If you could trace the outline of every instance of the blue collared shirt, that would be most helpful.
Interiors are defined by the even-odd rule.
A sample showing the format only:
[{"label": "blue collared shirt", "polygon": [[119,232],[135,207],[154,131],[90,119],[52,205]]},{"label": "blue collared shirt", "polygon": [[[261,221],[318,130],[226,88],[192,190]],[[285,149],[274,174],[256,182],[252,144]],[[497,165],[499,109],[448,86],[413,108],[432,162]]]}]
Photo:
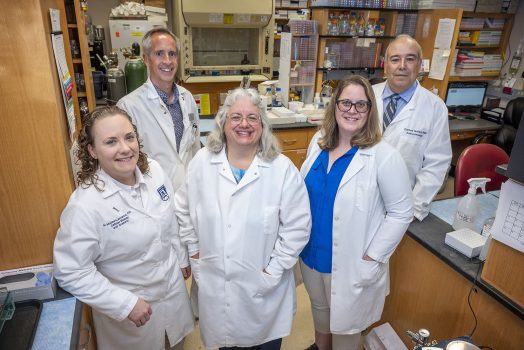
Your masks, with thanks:
[{"label": "blue collared shirt", "polygon": [[[407,89],[398,95],[401,97],[398,99],[396,108],[395,117],[399,114],[402,109],[407,105],[413,96],[417,87],[417,83],[416,81]],[[394,93],[390,88],[388,84],[386,83],[385,87],[382,94],[382,98],[384,107],[387,106],[390,101],[390,98]]]},{"label": "blue collared shirt", "polygon": [[300,255],[304,263],[310,268],[322,273],[331,273],[332,263],[332,237],[334,202],[342,178],[359,147],[354,146],[332,164],[329,174],[327,171],[329,159],[329,151],[323,150],[317,158],[312,166],[305,179],[309,197],[312,217],[312,226],[310,240]]}]

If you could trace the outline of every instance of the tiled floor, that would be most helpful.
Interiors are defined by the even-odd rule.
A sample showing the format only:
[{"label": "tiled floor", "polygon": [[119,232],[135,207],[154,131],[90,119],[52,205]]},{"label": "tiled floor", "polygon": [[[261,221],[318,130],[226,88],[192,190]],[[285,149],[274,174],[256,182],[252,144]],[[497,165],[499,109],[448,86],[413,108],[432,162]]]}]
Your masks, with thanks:
[{"label": "tiled floor", "polygon": [[[298,350],[305,349],[314,342],[314,333],[313,322],[311,314],[309,298],[303,284],[297,287],[297,310],[294,319],[292,331],[290,336],[284,338],[283,343],[282,350]],[[184,350],[204,350],[205,348],[202,343],[200,337],[198,325],[194,332],[186,338]],[[443,192],[436,196],[435,200],[449,198],[454,196],[454,177],[449,177]]]}]

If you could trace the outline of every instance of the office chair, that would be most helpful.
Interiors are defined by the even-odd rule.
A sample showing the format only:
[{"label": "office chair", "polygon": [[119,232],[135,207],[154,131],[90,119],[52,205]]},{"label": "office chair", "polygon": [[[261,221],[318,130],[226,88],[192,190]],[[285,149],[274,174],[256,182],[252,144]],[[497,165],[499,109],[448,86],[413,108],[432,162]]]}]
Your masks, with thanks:
[{"label": "office chair", "polygon": [[508,178],[495,172],[496,165],[507,164],[509,160],[509,156],[504,150],[497,146],[492,144],[481,143],[472,145],[466,148],[460,155],[457,161],[455,172],[455,196],[461,196],[467,194],[469,187],[467,180],[471,178],[486,177],[492,180],[486,184],[486,191],[500,190],[501,184]]},{"label": "office chair", "polygon": [[[501,126],[491,140],[491,142],[501,148],[509,155],[510,155],[519,125],[524,113],[524,97],[520,97],[512,100],[508,103],[503,116],[503,121]],[[472,143],[476,144],[485,139],[488,134],[481,134],[476,136]]]}]

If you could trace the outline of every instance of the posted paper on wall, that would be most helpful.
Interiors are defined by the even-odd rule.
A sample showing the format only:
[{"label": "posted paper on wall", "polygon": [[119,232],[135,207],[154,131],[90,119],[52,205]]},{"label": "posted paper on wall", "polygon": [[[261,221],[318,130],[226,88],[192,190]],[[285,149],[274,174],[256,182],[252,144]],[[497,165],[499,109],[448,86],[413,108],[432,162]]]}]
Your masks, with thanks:
[{"label": "posted paper on wall", "polygon": [[429,78],[439,80],[443,80],[447,66],[450,54],[450,49],[441,49],[435,48],[433,51],[433,56],[431,62],[431,67],[429,73]]},{"label": "posted paper on wall", "polygon": [[444,18],[439,20],[439,24],[437,30],[434,46],[435,48],[446,49],[450,49],[456,21],[455,19]]},{"label": "posted paper on wall", "polygon": [[491,232],[493,238],[521,252],[524,252],[524,186],[511,180],[509,180],[502,184],[496,216]]}]

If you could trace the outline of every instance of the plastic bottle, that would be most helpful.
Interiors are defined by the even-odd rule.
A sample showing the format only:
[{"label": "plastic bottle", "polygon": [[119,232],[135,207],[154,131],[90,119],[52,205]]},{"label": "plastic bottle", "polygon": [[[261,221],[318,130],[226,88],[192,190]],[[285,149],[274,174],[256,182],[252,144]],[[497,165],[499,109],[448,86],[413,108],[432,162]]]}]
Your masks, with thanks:
[{"label": "plastic bottle", "polygon": [[273,102],[272,93],[272,89],[271,87],[267,87],[266,90],[266,95],[265,93],[266,98],[266,102],[267,110],[271,110],[272,108],[272,100]]},{"label": "plastic bottle", "polygon": [[488,178],[469,178],[468,182],[470,186],[468,192],[468,194],[461,199],[458,205],[452,227],[456,230],[464,228],[468,228],[475,231],[476,227],[476,220],[479,213],[479,204],[476,195],[477,189],[480,188],[486,194],[485,186],[487,182],[492,180]]},{"label": "plastic bottle", "polygon": [[282,107],[283,105],[283,98],[280,86],[276,88],[276,94],[275,92],[273,103],[273,107]]},{"label": "plastic bottle", "polygon": [[313,102],[315,109],[323,109],[324,107],[321,97],[319,92],[316,92],[314,97]]}]

